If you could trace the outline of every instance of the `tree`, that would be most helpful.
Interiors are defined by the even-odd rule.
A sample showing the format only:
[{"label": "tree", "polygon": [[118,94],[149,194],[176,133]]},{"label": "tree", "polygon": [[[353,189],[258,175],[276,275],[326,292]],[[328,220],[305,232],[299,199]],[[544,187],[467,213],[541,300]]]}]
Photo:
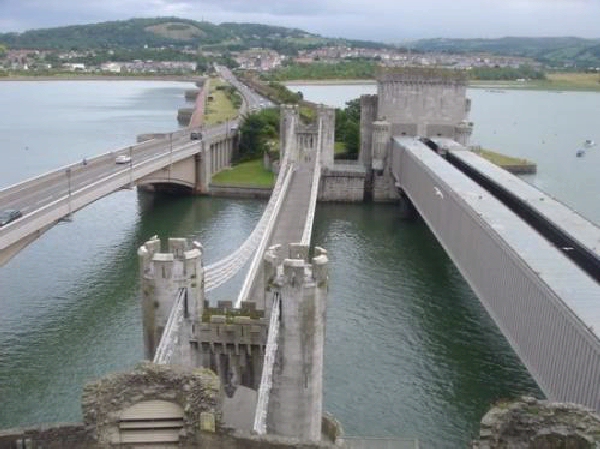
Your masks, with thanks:
[{"label": "tree", "polygon": [[278,137],[279,119],[279,111],[274,109],[266,109],[259,112],[250,114],[244,117],[239,129],[240,138],[239,143],[239,160],[246,160],[253,159],[262,156],[263,152],[268,150],[267,140]]},{"label": "tree", "polygon": [[344,142],[345,146],[346,155],[351,158],[357,158],[360,144],[360,98],[347,101],[345,110],[336,109],[335,140],[340,142]]}]

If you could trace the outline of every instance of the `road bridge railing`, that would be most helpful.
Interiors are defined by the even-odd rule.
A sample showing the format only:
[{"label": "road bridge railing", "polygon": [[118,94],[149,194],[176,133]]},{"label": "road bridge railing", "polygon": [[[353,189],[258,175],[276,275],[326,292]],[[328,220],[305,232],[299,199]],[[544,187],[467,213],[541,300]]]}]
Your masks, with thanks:
[{"label": "road bridge railing", "polygon": [[0,205],[4,204],[22,195],[25,190],[40,190],[48,187],[55,183],[64,179],[66,171],[70,169],[73,174],[78,172],[86,170],[102,162],[109,161],[113,161],[117,156],[122,155],[130,156],[130,152],[135,157],[136,153],[153,146],[164,146],[164,139],[152,139],[139,143],[133,144],[129,146],[121,147],[106,152],[86,159],[86,166],[80,161],[62,166],[58,168],[30,178],[26,180],[11,185],[0,190]]},{"label": "road bridge railing", "polygon": [[193,141],[180,147],[171,153],[166,153],[132,164],[126,168],[108,175],[81,188],[65,194],[56,200],[24,216],[18,220],[0,228],[0,251],[43,228],[56,222],[62,218],[119,189],[129,185],[137,179],[161,169],[168,165],[167,161],[174,163],[191,156],[199,152],[198,147]]}]

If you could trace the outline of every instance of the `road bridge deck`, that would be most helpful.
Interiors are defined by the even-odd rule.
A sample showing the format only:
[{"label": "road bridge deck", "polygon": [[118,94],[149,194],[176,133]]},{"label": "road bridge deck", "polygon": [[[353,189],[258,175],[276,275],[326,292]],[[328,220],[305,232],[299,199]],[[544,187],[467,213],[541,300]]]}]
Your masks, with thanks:
[{"label": "road bridge deck", "polygon": [[[301,242],[306,222],[311,200],[311,189],[313,180],[315,165],[314,161],[307,163],[298,163],[294,164],[292,178],[285,197],[268,242],[267,248],[273,245],[280,244],[286,252],[290,243],[297,243]],[[262,268],[260,268],[253,280],[249,297],[258,303],[261,308],[268,310],[271,306],[268,304],[264,304],[261,292],[264,290]],[[288,253],[282,253],[285,259]]]},{"label": "road bridge deck", "polygon": [[562,253],[488,192],[418,140],[409,138],[394,138],[393,172],[399,185],[403,188],[422,216],[547,396],[553,400],[577,402],[598,409],[600,405],[600,392],[597,387],[600,383],[600,286]]}]

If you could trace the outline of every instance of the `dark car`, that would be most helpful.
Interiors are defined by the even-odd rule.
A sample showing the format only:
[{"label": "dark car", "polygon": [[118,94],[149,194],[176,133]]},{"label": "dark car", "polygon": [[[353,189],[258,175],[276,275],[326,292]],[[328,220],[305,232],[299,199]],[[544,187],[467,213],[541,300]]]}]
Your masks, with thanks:
[{"label": "dark car", "polygon": [[8,224],[13,221],[17,220],[18,218],[22,217],[22,213],[20,211],[16,210],[7,210],[0,212],[0,227],[1,227]]},{"label": "dark car", "polygon": [[202,133],[198,132],[192,132],[190,135],[190,140],[201,140],[202,138]]}]

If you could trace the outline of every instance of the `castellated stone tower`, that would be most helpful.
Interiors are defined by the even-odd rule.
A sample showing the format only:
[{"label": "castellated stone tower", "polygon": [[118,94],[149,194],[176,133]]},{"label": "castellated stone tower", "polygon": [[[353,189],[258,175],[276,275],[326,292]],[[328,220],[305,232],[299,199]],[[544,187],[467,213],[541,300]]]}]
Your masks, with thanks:
[{"label": "castellated stone tower", "polygon": [[378,100],[377,109],[377,120],[386,120],[392,124],[392,135],[415,135],[427,137],[446,137],[456,140],[456,127],[466,121],[470,106],[466,96],[467,77],[465,71],[434,68],[407,67],[383,70],[378,74],[377,95]]},{"label": "castellated stone tower", "polygon": [[[146,359],[152,360],[179,290],[183,288],[187,289],[184,312],[187,325],[191,325],[201,319],[203,311],[204,296],[202,256],[201,246],[195,242],[191,244],[184,238],[169,238],[167,252],[161,252],[161,241],[155,236],[138,249],[138,254],[141,272],[142,305],[144,344],[144,355]],[[182,350],[189,349],[189,344],[182,346]]]},{"label": "castellated stone tower", "polygon": [[322,168],[328,168],[334,165],[335,109],[319,105],[316,109],[316,119],[309,123],[300,120],[299,109],[297,105],[282,105],[280,111],[280,150],[282,158],[288,149],[285,144],[289,137],[291,144],[289,148],[293,153],[288,155],[291,160],[297,162],[309,162],[317,150],[317,146],[321,144],[321,162]]},{"label": "castellated stone tower", "polygon": [[452,139],[467,147],[474,125],[466,120],[471,107],[471,101],[466,98],[467,72],[449,69],[413,67],[399,68],[381,69],[377,77],[377,95],[362,95],[360,101],[361,110],[360,123],[361,136],[359,158],[365,168],[365,196],[376,201],[388,201],[398,199],[398,194],[388,164],[391,141],[395,136],[427,137],[431,138],[440,137]]},{"label": "castellated stone tower", "polygon": [[308,259],[308,245],[290,244],[288,254],[284,255],[280,246],[271,247],[265,254],[265,270],[271,295],[280,297],[281,303],[281,318],[278,348],[273,376],[273,386],[270,394],[267,421],[267,432],[306,440],[321,440],[321,428],[323,392],[323,353],[325,333],[328,263],[326,251],[320,248],[315,248],[315,256],[309,264]]}]

